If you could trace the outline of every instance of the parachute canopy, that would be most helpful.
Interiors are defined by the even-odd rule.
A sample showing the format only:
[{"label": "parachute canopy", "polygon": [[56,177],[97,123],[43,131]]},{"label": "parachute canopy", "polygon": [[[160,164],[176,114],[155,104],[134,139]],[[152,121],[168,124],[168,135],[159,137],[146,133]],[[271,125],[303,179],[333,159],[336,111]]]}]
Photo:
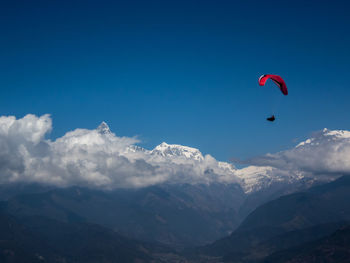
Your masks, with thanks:
[{"label": "parachute canopy", "polygon": [[276,75],[268,74],[264,74],[266,75],[262,75],[259,79],[259,84],[260,86],[264,86],[267,80],[270,79],[279,87],[281,91],[284,95],[288,95],[288,90],[286,85],[284,81],[280,76]]}]

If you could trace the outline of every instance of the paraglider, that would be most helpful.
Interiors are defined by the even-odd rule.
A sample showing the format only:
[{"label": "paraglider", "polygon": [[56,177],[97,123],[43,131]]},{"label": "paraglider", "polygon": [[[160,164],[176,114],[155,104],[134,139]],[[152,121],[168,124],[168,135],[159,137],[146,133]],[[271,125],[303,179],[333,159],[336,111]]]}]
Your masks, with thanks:
[{"label": "paraglider", "polygon": [[[282,93],[284,95],[288,95],[288,90],[285,81],[280,76],[271,74],[265,74],[259,77],[259,84],[260,86],[264,86],[267,80],[270,79],[275,83]],[[273,114],[272,116],[266,119],[266,120],[271,122],[275,121],[275,117]]]},{"label": "paraglider", "polygon": [[279,87],[281,91],[284,95],[288,95],[288,90],[286,84],[283,79],[279,76],[278,75],[266,74],[267,75],[262,75],[259,79],[259,84],[260,86],[264,86],[267,80],[270,79]]}]

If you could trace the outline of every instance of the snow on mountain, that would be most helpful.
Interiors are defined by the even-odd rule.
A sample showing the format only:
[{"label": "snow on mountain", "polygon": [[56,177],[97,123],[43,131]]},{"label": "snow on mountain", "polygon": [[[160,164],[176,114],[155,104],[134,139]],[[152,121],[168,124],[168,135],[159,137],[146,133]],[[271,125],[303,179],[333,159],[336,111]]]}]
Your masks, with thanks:
[{"label": "snow on mountain", "polygon": [[332,136],[336,138],[341,138],[346,139],[350,138],[350,131],[342,130],[329,130],[326,128],[324,128],[323,131],[323,135],[326,136]]},{"label": "snow on mountain", "polygon": [[101,134],[112,134],[112,133],[109,127],[106,122],[103,121],[97,128],[96,130]]},{"label": "snow on mountain", "polygon": [[191,159],[197,161],[203,161],[204,159],[203,155],[202,154],[198,149],[180,145],[174,144],[168,144],[164,142],[154,148],[151,152],[151,154],[161,155],[161,156],[170,158],[175,157],[183,157],[187,159]]},{"label": "snow on mountain", "polygon": [[[267,164],[252,165],[238,170],[232,163],[218,161],[210,155],[203,155],[198,149],[191,147],[163,142],[150,151],[146,149],[134,144],[127,145],[119,151],[119,155],[124,156],[133,163],[140,165],[141,160],[154,168],[155,177],[159,173],[166,177],[165,181],[176,182],[209,183],[213,182],[226,183],[224,184],[238,183],[245,193],[249,194],[280,184],[292,184],[305,179],[305,173],[297,169],[281,169],[281,167]],[[325,129],[299,144],[294,149],[300,149],[304,147],[316,146],[325,141],[331,141],[350,138],[350,132],[346,131]],[[102,122],[96,130],[103,136],[108,135],[106,139],[112,136],[116,137],[111,131],[106,123]],[[274,155],[268,155],[266,159],[275,158],[281,152]],[[294,150],[292,149],[285,152]]]},{"label": "snow on mountain", "polygon": [[245,193],[253,193],[270,187],[275,184],[292,184],[305,178],[301,173],[293,172],[288,172],[277,169],[272,167],[266,166],[249,166],[242,169],[236,170],[235,176],[239,177],[242,181],[241,186],[244,189]]},{"label": "snow on mountain", "polygon": [[327,140],[325,141],[335,140],[346,139],[350,139],[350,131],[342,130],[330,130],[326,128],[325,127],[322,131],[315,134],[314,137],[308,139],[300,143],[296,146],[296,148],[309,145],[311,146],[320,145],[321,141]]},{"label": "snow on mountain", "polygon": [[212,173],[218,176],[216,179],[222,183],[238,183],[247,194],[255,192],[271,186],[274,184],[286,183],[290,184],[303,178],[303,176],[299,173],[287,173],[268,166],[251,166],[241,169],[236,169],[232,163],[218,161],[209,155],[204,156],[198,149],[182,145],[170,144],[164,142],[157,146],[152,151],[148,152],[152,155],[155,155],[163,157],[175,163],[178,163],[178,158],[192,162],[195,166],[200,167],[202,166],[205,174]]},{"label": "snow on mountain", "polygon": [[[119,153],[132,161],[143,160],[149,164],[158,167],[162,172],[178,174],[185,174],[189,177],[194,176],[198,182],[219,182],[227,184],[234,183],[238,183],[247,194],[256,192],[278,183],[291,183],[302,178],[301,174],[290,174],[268,166],[251,166],[241,169],[236,169],[232,163],[218,161],[210,155],[204,156],[198,149],[191,147],[175,144],[170,144],[163,142],[157,146],[152,150],[148,150],[134,144],[128,145]],[[97,130],[101,135],[109,134],[113,134],[106,123],[103,121]]]},{"label": "snow on mountain", "polygon": [[142,147],[135,145],[131,145],[127,147],[127,152],[132,153],[140,153],[138,152],[148,153],[149,151]]},{"label": "snow on mountain", "polygon": [[273,154],[268,154],[264,156],[253,159],[252,164],[259,164],[259,166],[252,165],[242,169],[237,169],[234,174],[242,180],[241,186],[243,187],[246,193],[252,193],[267,188],[273,184],[283,183],[284,184],[291,184],[302,181],[308,184],[333,180],[345,172],[350,171],[350,131],[342,130],[330,130],[325,128],[321,131],[314,133],[313,136],[299,143],[293,148]]},{"label": "snow on mountain", "polygon": [[219,160],[218,165],[218,167],[226,171],[233,173],[237,170],[236,169],[233,164],[225,162],[220,162]]},{"label": "snow on mountain", "polygon": [[257,191],[268,185],[272,183],[273,177],[269,175],[271,174],[273,168],[272,167],[268,167],[248,166],[250,167],[243,168],[235,171],[235,176],[239,177],[242,181],[241,185],[244,190],[246,193],[250,193],[256,191]]},{"label": "snow on mountain", "polygon": [[342,175],[350,173],[350,131],[342,130],[329,130],[325,128],[325,129],[314,133],[311,137],[291,148],[283,151],[254,158],[249,163],[255,165],[273,167],[279,171],[288,172],[291,177],[296,180],[301,177],[305,181],[318,183],[319,182],[325,182],[333,180]]}]

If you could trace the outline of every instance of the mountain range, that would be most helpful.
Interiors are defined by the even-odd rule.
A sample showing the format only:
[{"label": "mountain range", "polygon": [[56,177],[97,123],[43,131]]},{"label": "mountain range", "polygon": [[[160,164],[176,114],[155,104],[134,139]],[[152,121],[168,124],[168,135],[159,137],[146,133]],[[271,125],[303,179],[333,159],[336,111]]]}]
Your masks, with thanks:
[{"label": "mountain range", "polygon": [[[278,153],[252,158],[244,168],[236,168],[233,164],[219,161],[209,155],[204,155],[197,149],[182,145],[162,143],[150,151],[139,146],[136,139],[116,136],[104,121],[98,128],[93,130],[77,129],[53,141],[44,138],[45,131],[32,138],[24,137],[7,138],[4,134],[0,136],[1,145],[6,145],[12,155],[6,156],[3,150],[1,156],[13,157],[13,161],[0,169],[5,175],[0,186],[1,227],[6,234],[0,243],[0,259],[4,262],[22,262],[27,257],[30,262],[143,262],[300,262],[296,260],[309,258],[332,249],[335,253],[324,257],[331,259],[345,256],[348,252],[347,239],[350,216],[349,198],[350,182],[347,172],[347,154],[350,138],[350,132],[323,130],[292,148]],[[83,255],[82,248],[87,247],[91,253]],[[65,245],[71,242],[72,248]]]},{"label": "mountain range", "polygon": [[[288,250],[297,247],[302,248],[301,244],[312,242],[332,234],[337,230],[350,224],[350,206],[347,201],[350,197],[350,176],[344,176],[332,182],[313,187],[305,191],[295,193],[283,196],[260,206],[251,213],[246,218],[234,232],[229,236],[197,250],[196,253],[208,255],[221,258],[226,262],[265,262],[265,258],[269,258],[269,262],[286,262],[288,261],[277,261],[277,256],[273,255],[279,251]],[[350,245],[350,243],[344,243],[345,247]]]},{"label": "mountain range", "polygon": [[[194,243],[202,240],[187,239],[189,235],[205,237],[201,232],[209,235],[214,228],[233,219],[230,215],[217,214],[216,221],[203,212],[205,208],[201,207],[207,200],[202,203],[192,197],[192,203],[184,204],[191,199],[174,200],[174,188],[165,193],[164,188],[150,188],[141,190],[128,190],[107,192],[75,187],[66,189],[43,189],[39,192],[16,195],[1,203],[0,226],[2,237],[0,244],[0,259],[4,262],[155,262],[246,262],[347,262],[350,251],[350,207],[347,201],[350,196],[350,176],[344,176],[332,182],[312,187],[303,191],[285,195],[261,205],[248,215],[231,234],[208,245],[192,248]],[[135,240],[135,229],[145,234],[139,240]],[[202,195],[208,189],[202,189],[197,198]],[[209,202],[206,207],[207,211],[212,211]],[[157,240],[156,236],[163,237],[167,234],[167,238]],[[196,215],[193,211],[202,211],[203,214]],[[213,192],[222,192],[222,188],[217,188]],[[192,211],[188,207],[198,204]],[[185,193],[180,191],[178,198]],[[178,244],[181,240],[186,245]],[[225,195],[222,200],[228,200]],[[170,239],[171,234],[176,238]],[[175,235],[176,231],[182,234]]]}]

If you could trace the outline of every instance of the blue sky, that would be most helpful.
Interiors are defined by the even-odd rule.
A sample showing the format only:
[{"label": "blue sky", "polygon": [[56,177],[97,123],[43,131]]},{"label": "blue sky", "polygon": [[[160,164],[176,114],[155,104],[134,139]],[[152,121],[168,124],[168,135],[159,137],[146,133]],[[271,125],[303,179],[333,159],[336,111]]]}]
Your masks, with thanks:
[{"label": "blue sky", "polygon": [[[152,148],[163,141],[195,147],[221,160],[227,160],[234,157],[243,159],[269,152],[282,150],[309,136],[311,132],[327,127],[331,129],[350,129],[350,94],[348,80],[350,65],[350,19],[348,15],[350,4],[344,1],[248,1],[187,1],[11,1],[2,4],[0,12],[0,115],[13,115],[21,117],[28,113],[39,115],[50,113],[53,119],[52,139],[76,128],[94,128],[102,121],[106,121],[118,136],[139,136],[146,148]],[[259,87],[256,80],[263,73],[279,74],[284,77],[289,89],[289,96],[281,96],[271,83],[265,87]],[[265,119],[271,113],[276,113],[277,121],[269,124]]]}]

